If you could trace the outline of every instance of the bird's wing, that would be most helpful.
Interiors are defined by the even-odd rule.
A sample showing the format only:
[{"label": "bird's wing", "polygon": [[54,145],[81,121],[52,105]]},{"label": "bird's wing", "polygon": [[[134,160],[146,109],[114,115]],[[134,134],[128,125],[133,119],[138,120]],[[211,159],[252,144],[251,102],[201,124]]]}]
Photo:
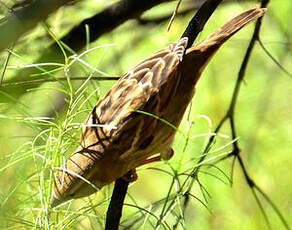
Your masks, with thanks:
[{"label": "bird's wing", "polygon": [[[83,131],[84,136],[83,140],[87,138],[89,132],[95,132],[95,138],[100,139],[103,137],[110,137],[114,139],[121,131],[121,130],[128,129],[127,126],[137,125],[137,129],[139,125],[134,122],[126,122],[130,119],[138,115],[133,111],[143,109],[147,103],[157,94],[162,86],[166,83],[174,70],[182,59],[185,52],[185,48],[187,43],[187,38],[183,38],[180,40],[170,45],[166,48],[155,53],[151,56],[138,64],[118,81],[114,85],[104,98],[99,101],[85,122],[86,127]],[[90,143],[84,143],[84,146],[88,147]]]}]

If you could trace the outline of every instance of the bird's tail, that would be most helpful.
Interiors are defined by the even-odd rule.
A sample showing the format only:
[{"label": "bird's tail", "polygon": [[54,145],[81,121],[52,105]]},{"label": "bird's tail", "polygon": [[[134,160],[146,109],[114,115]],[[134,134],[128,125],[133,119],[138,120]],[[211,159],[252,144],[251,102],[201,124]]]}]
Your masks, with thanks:
[{"label": "bird's tail", "polygon": [[[183,84],[179,87],[185,90],[177,92],[179,94],[187,94],[184,92],[193,92],[195,86],[202,72],[209,61],[216,52],[225,41],[242,28],[247,24],[255,20],[260,17],[265,13],[266,9],[262,8],[254,7],[240,14],[225,24],[219,29],[213,33],[208,37],[204,40],[196,44],[192,47],[187,50],[182,62],[180,66],[181,70],[181,74],[183,77],[183,81],[179,84]],[[186,95],[186,98],[190,97],[193,95]]]},{"label": "bird's tail", "polygon": [[191,49],[201,50],[202,51],[211,47],[215,46],[219,46],[222,44],[235,33],[245,26],[247,24],[255,20],[260,17],[265,13],[266,9],[262,8],[254,7],[240,14],[231,20],[224,24],[221,28],[217,30],[213,33],[207,38],[201,42],[198,43],[187,52],[191,52]]}]

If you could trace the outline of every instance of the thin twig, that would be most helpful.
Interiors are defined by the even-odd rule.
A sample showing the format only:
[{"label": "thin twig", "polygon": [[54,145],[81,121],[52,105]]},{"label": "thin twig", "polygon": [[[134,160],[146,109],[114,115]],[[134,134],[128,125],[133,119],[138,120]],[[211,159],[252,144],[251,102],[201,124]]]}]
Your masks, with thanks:
[{"label": "thin twig", "polygon": [[[238,76],[229,107],[225,116],[221,120],[215,131],[218,132],[221,128],[225,121],[230,120],[230,127],[233,139],[237,138],[236,130],[234,120],[234,116],[235,106],[236,106],[241,85],[245,76],[245,72],[253,49],[256,41],[259,41],[259,34],[262,22],[262,18],[258,18],[254,31],[241,66],[239,71]],[[276,206],[252,179],[249,175],[247,170],[243,162],[238,145],[238,143],[236,140],[233,144],[233,150],[231,156],[233,155],[238,161],[241,169],[244,174],[245,179],[248,185],[252,190],[255,198],[263,214],[266,221],[268,227],[270,228],[270,224],[261,204],[253,189],[256,188],[264,197],[267,201],[273,208],[276,213],[282,222],[286,229],[289,229],[288,225],[286,221]],[[200,162],[204,159],[209,148],[214,140],[214,136],[211,136],[205,149],[204,154],[199,161]],[[261,8],[266,8],[270,0],[262,0]],[[196,178],[198,174],[200,167],[197,167],[194,172],[194,177]],[[184,211],[188,204],[189,199],[185,199],[184,206]],[[186,193],[187,195],[192,187],[192,186],[192,182]],[[232,164],[234,166],[234,160]]]},{"label": "thin twig", "polygon": [[261,39],[259,39],[257,40],[261,47],[271,60],[281,69],[284,73],[290,77],[292,77],[292,74],[288,72],[289,71],[285,69],[277,59],[273,57],[273,56],[267,49],[262,42]]},{"label": "thin twig", "polygon": [[172,24],[176,15],[177,15],[178,11],[180,5],[182,0],[179,0],[173,13],[170,20],[167,28],[167,33],[169,31]]},{"label": "thin twig", "polygon": [[[23,81],[7,83],[3,83],[2,85],[3,87],[12,86],[22,85],[31,84],[37,84],[50,82],[67,81],[67,78],[65,77],[61,77],[59,78],[55,78],[39,79]],[[115,81],[120,79],[120,77],[109,77],[93,76],[95,77],[90,77],[90,81]],[[73,81],[83,81],[88,79],[88,77],[71,77],[70,80]]]},{"label": "thin twig", "polygon": [[11,54],[10,50],[13,50],[14,44],[11,44],[13,45],[9,48],[7,57],[6,57],[3,67],[2,72],[0,78],[0,86],[2,86],[2,84],[4,77],[7,67]]}]

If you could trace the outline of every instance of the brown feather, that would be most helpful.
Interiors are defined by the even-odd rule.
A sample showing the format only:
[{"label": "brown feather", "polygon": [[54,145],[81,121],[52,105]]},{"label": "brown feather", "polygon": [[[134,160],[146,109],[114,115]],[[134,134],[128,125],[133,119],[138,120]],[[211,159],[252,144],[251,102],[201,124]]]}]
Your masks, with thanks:
[{"label": "brown feather", "polygon": [[169,154],[175,133],[174,129],[154,117],[137,112],[137,110],[144,111],[164,119],[178,127],[189,102],[193,96],[196,83],[209,60],[223,43],[230,37],[248,23],[256,19],[264,14],[265,9],[252,8],[232,19],[206,39],[185,51],[187,43],[187,38],[183,38],[164,49],[157,52],[137,65],[117,82],[106,95],[103,99],[99,101],[84,123],[80,143],[77,149],[66,162],[65,167],[57,171],[54,189],[51,202],[52,207],[69,199],[87,196],[120,177],[130,170],[136,168],[153,155],[159,153],[163,156]]}]

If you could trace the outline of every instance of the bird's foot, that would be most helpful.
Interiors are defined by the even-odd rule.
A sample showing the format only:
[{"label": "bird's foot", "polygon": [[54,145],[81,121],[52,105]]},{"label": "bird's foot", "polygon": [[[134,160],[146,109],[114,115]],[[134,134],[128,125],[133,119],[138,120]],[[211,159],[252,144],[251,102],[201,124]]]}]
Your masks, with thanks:
[{"label": "bird's foot", "polygon": [[131,183],[136,181],[138,177],[137,172],[136,174],[136,169],[132,169],[131,172],[132,173],[128,176],[129,175],[125,175],[121,178],[125,181]]}]

